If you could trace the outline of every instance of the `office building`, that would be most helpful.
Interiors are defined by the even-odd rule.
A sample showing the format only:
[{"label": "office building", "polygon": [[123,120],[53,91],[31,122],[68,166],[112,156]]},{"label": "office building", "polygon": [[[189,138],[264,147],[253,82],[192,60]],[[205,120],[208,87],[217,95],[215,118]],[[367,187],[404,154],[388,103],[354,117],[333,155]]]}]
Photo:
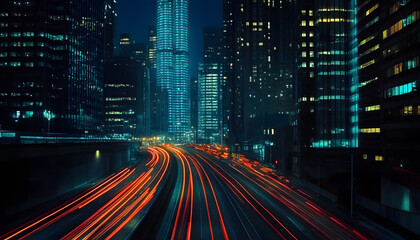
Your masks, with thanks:
[{"label": "office building", "polygon": [[156,71],[157,63],[157,31],[155,27],[149,27],[148,49],[148,50],[150,69],[154,69],[154,71]]},{"label": "office building", "polygon": [[[420,165],[417,157],[420,153],[418,133],[420,132],[419,60],[420,54],[420,1],[408,0],[383,1],[373,0],[371,1],[358,1],[358,34],[357,38],[359,47],[358,63],[359,67],[359,92],[360,98],[359,109],[360,131],[359,135],[360,143],[357,159],[358,194],[357,203],[414,232],[417,232],[418,221],[412,220],[418,218],[419,214],[413,207],[416,203],[415,196],[419,194],[419,185],[416,177],[419,173]],[[380,206],[376,209],[370,208],[367,203]]]},{"label": "office building", "polygon": [[104,95],[105,93],[105,129],[106,133],[112,136],[125,136],[123,137],[139,136],[146,133],[147,121],[145,85],[148,81],[148,75],[146,69],[146,67],[128,57],[113,57],[106,66],[109,70],[110,75],[106,79]]},{"label": "office building", "polygon": [[[358,145],[358,85],[357,68],[356,13],[357,9],[356,1],[318,1],[305,0],[298,1],[297,10],[298,23],[297,72],[295,96],[295,109],[293,122],[294,128],[294,152],[291,169],[299,177],[337,195],[339,200],[345,204],[350,204],[350,188],[351,160],[355,156]],[[339,185],[349,187],[344,190],[338,189]]]},{"label": "office building", "polygon": [[[294,4],[294,1],[273,2],[255,1],[236,1],[224,0],[223,5],[223,31],[225,71],[223,78],[224,98],[223,116],[224,126],[228,129],[223,133],[227,135],[228,146],[235,147],[234,151],[244,152],[260,159],[264,157],[264,131],[267,131],[271,115],[289,114],[293,111],[292,96],[293,92],[292,69],[284,69],[293,64],[281,65],[281,58],[285,58],[283,50],[286,46],[293,47],[284,43],[292,44],[288,38],[287,31],[282,33],[283,15],[282,9],[290,4]],[[288,60],[293,62],[293,56],[289,56]]]},{"label": "office building", "polygon": [[222,28],[204,28],[204,50],[203,63],[199,64],[198,77],[198,141],[205,143],[214,143],[223,144],[222,137],[222,92],[223,70],[223,53]]},{"label": "office building", "polygon": [[130,34],[126,33],[122,33],[121,35],[120,33],[119,46],[119,56],[130,56],[131,52],[131,46],[133,42],[130,38]]},{"label": "office building", "polygon": [[104,15],[105,19],[104,24],[105,35],[104,33],[105,47],[105,61],[110,58],[114,56],[114,51],[116,23],[116,14],[115,10],[116,6],[116,0],[105,0],[105,13]]},{"label": "office building", "polygon": [[195,77],[191,77],[190,84],[190,89],[191,109],[191,125],[192,137],[191,142],[196,143],[198,138],[198,109],[199,105],[198,88],[198,80],[197,76],[193,76]]},{"label": "office building", "polygon": [[312,142],[315,137],[315,97],[316,93],[315,74],[316,69],[315,62],[315,25],[317,19],[315,13],[315,5],[314,1],[309,0],[307,1],[298,1],[297,8],[297,20],[298,24],[297,29],[297,61],[298,67],[296,73],[296,80],[294,92],[294,98],[295,110],[293,118],[294,134],[294,157],[292,170],[297,174],[298,169],[298,164],[304,168],[309,164],[300,164],[302,161],[310,159],[314,156],[315,150],[312,146]]},{"label": "office building", "polygon": [[104,51],[105,47],[104,34],[104,14],[105,8],[104,1],[83,0],[67,1],[19,1],[5,0],[0,2],[0,92],[0,109],[1,113],[0,122],[2,129],[36,132],[97,133],[101,131],[103,117]]},{"label": "office building", "polygon": [[150,96],[151,94],[150,103],[151,112],[150,121],[150,127],[152,135],[162,135],[167,133],[168,127],[168,95],[167,91],[157,85],[157,31],[156,27],[149,27],[148,52],[148,66],[150,74]]},{"label": "office building", "polygon": [[189,87],[190,83],[189,70],[188,17],[188,10],[189,0],[157,0],[157,86],[162,88],[168,92],[168,130],[169,138],[176,142],[188,142],[190,135],[190,96]]}]

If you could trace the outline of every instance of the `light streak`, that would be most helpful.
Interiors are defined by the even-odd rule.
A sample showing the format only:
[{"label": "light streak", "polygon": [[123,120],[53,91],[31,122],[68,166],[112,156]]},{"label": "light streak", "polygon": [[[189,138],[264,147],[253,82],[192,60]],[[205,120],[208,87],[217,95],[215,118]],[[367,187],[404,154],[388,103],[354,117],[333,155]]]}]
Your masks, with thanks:
[{"label": "light streak", "polygon": [[[6,240],[13,238],[43,222],[50,218],[55,217],[50,220],[33,230],[26,234],[20,238],[25,238],[35,233],[48,226],[70,213],[78,209],[78,206],[74,206],[79,202],[88,201],[84,198],[86,198],[91,194],[97,198],[107,192],[102,189],[100,192],[101,194],[94,192],[105,186],[105,189],[108,191],[117,185],[119,185],[114,183],[119,183],[130,175],[128,167],[119,172],[109,177],[85,192],[84,192],[55,209],[54,209],[42,216],[32,221],[27,223],[20,227],[0,237]],[[60,214],[59,213],[65,210],[67,210]],[[93,199],[91,197],[87,199]],[[58,216],[54,217],[54,216],[59,214]]]}]

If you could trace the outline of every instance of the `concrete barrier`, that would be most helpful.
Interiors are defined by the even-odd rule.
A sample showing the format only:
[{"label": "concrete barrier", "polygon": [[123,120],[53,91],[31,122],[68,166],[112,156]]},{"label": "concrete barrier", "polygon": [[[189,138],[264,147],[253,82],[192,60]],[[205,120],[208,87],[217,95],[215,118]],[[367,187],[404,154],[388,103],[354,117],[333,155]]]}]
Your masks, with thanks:
[{"label": "concrete barrier", "polygon": [[14,215],[69,192],[91,181],[102,178],[128,165],[130,158],[130,143],[86,143],[82,144],[47,144],[25,145],[20,144],[16,145],[0,145],[0,187],[2,194],[0,209],[0,217],[1,221],[6,221],[9,217]]}]

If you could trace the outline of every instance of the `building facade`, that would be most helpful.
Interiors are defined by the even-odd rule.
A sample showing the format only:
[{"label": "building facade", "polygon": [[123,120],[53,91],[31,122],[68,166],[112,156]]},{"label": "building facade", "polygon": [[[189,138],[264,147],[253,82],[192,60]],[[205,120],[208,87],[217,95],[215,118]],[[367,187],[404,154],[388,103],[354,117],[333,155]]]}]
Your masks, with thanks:
[{"label": "building facade", "polygon": [[418,180],[420,165],[417,157],[420,153],[418,147],[420,143],[417,136],[420,129],[419,63],[420,49],[420,2],[411,0],[391,0],[387,1],[358,1],[358,14],[359,76],[359,82],[360,106],[359,110],[360,128],[360,145],[357,164],[357,170],[360,181],[370,183],[358,185],[358,194],[363,198],[380,204],[382,210],[376,213],[384,216],[410,230],[419,233],[415,221],[407,221],[408,218],[413,219],[418,218],[419,212],[413,209],[420,188]]},{"label": "building facade", "polygon": [[105,31],[105,35],[104,39],[105,43],[105,60],[110,58],[114,56],[115,42],[116,20],[116,11],[115,13],[117,1],[115,0],[105,0],[105,15],[104,13],[105,20],[104,24]]},{"label": "building facade", "polygon": [[38,0],[34,1],[11,1],[7,0],[0,3],[0,35],[0,74],[1,84],[0,104],[1,112],[0,123],[3,129],[37,132],[94,133],[100,132],[103,125],[103,100],[104,68],[103,64],[105,55],[104,26],[105,2],[89,0],[61,1]]},{"label": "building facade", "polygon": [[224,99],[223,116],[228,145],[232,147],[237,151],[245,152],[259,158],[264,156],[264,132],[272,125],[270,116],[275,115],[290,114],[293,109],[293,69],[287,69],[288,67],[293,68],[293,64],[284,64],[283,60],[294,62],[293,56],[286,57],[287,45],[293,52],[293,42],[289,42],[289,31],[282,25],[287,22],[286,18],[291,15],[285,12],[295,1],[235,1],[225,0],[223,4],[223,31],[225,71],[223,78]]},{"label": "building facade", "polygon": [[128,57],[122,56],[112,58],[106,66],[110,74],[106,78],[105,89],[104,93],[105,97],[105,130],[108,135],[120,137],[142,136],[147,133],[147,109],[146,86],[148,79],[147,68],[140,63]]},{"label": "building facade", "polygon": [[168,132],[168,94],[167,90],[164,90],[162,86],[157,86],[157,31],[156,27],[149,27],[148,55],[148,66],[150,73],[150,96],[151,94],[150,103],[150,127],[152,135],[162,135]]},{"label": "building facade", "polygon": [[[356,23],[357,6],[356,1],[344,1],[302,0],[297,2],[298,37],[297,42],[297,72],[295,95],[295,109],[293,121],[294,129],[294,139],[293,156],[291,168],[300,178],[313,183],[337,195],[341,202],[350,204],[350,178],[352,164],[358,145],[358,103],[359,99],[358,90],[357,42],[356,37],[357,32]],[[344,190],[338,189],[339,185],[349,187]]]},{"label": "building facade", "polygon": [[190,137],[190,121],[189,64],[189,48],[188,29],[189,23],[188,16],[189,0],[157,0],[157,86],[168,92],[168,130],[169,138],[176,142],[187,142]]},{"label": "building facade", "polygon": [[198,141],[205,143],[214,143],[223,144],[222,137],[222,93],[223,71],[223,53],[222,28],[204,28],[204,50],[203,63],[199,64],[198,77]]},{"label": "building facade", "polygon": [[190,89],[191,109],[191,123],[192,137],[191,142],[193,143],[197,143],[198,135],[198,106],[199,102],[198,93],[198,78],[197,76],[193,76],[190,80]]}]

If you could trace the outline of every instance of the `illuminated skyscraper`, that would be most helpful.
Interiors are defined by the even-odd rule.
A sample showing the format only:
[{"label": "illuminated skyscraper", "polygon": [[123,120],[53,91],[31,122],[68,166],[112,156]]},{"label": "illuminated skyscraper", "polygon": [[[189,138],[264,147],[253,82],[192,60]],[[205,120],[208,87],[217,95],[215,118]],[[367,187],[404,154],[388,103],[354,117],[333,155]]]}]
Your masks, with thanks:
[{"label": "illuminated skyscraper", "polygon": [[[357,61],[356,20],[356,2],[347,0],[330,1],[326,0],[298,0],[297,11],[298,26],[297,37],[297,76],[296,80],[294,125],[295,129],[294,150],[295,154],[292,161],[293,168],[301,179],[312,182],[337,195],[341,199],[350,199],[350,189],[346,192],[338,192],[336,186],[351,186],[350,179],[352,154],[358,146],[358,90]],[[336,176],[343,176],[338,180]]]},{"label": "illuminated skyscraper", "polygon": [[221,89],[223,77],[223,58],[222,51],[223,47],[222,36],[222,28],[204,28],[204,61],[199,65],[198,80],[198,138],[200,142],[211,143],[219,143],[223,144],[221,141],[221,120],[222,122],[221,102],[222,94]]},{"label": "illuminated skyscraper", "polygon": [[188,28],[188,10],[189,0],[157,0],[157,85],[168,91],[168,131],[175,141],[184,142],[188,140],[190,130],[190,116],[189,71]]}]

